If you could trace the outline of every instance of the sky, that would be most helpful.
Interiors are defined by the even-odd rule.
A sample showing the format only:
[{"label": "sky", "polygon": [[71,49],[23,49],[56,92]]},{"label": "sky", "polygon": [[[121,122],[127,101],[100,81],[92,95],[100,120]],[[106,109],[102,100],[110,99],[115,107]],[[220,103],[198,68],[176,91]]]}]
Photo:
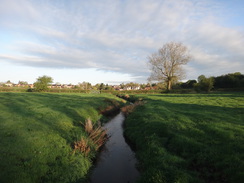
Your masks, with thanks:
[{"label": "sky", "polygon": [[132,82],[147,83],[147,79],[150,75],[148,64],[148,57],[169,42],[180,42],[189,49],[192,59],[184,68],[187,74],[184,80],[195,79],[200,75],[215,76],[236,72],[244,73],[244,0],[238,0],[68,0],[0,0],[0,82],[10,81],[16,83],[20,81],[35,82],[38,77],[45,75],[52,77],[55,83],[74,84],[85,81],[94,84],[98,83],[115,84]]}]

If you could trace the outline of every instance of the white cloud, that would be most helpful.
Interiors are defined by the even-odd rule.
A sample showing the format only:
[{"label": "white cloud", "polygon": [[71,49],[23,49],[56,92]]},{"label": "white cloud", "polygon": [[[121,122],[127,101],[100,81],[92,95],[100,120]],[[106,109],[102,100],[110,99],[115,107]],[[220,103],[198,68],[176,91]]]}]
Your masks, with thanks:
[{"label": "white cloud", "polygon": [[[61,1],[55,4],[55,1],[36,1],[20,0],[22,1],[3,0],[0,9],[0,24],[9,35],[16,36],[16,41],[13,36],[12,45],[4,45],[0,43],[0,48],[8,48],[8,52],[0,52],[0,60],[6,60],[14,63],[37,67],[64,68],[95,68],[95,69],[129,74],[138,80],[142,78],[146,79],[149,74],[146,66],[147,56],[154,52],[164,44],[169,41],[181,41],[189,47],[195,60],[186,68],[189,72],[188,77],[197,77],[198,73],[205,74],[211,73],[214,75],[226,72],[244,71],[243,61],[244,59],[244,35],[243,24],[237,29],[223,26],[222,21],[222,17],[226,11],[224,5],[217,1],[195,0],[186,0],[182,1],[178,0],[166,1],[157,0],[127,1],[116,1],[112,0],[102,1],[71,1],[73,2]],[[18,36],[12,33],[18,31]]]}]

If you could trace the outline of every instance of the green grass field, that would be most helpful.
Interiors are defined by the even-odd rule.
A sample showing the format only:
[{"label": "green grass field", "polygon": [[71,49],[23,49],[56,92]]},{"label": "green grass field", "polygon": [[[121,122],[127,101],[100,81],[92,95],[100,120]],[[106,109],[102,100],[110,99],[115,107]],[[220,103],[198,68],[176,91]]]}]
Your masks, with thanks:
[{"label": "green grass field", "polygon": [[139,167],[142,172],[141,180],[139,182],[147,183],[176,182],[180,183],[187,182],[212,182],[216,183],[221,182],[243,182],[244,178],[244,93],[232,93],[228,94],[172,94],[150,95],[136,95],[144,99],[145,104],[136,108],[134,112],[130,114],[126,120],[126,127],[125,134],[135,146],[137,151],[137,156],[139,160]]},{"label": "green grass field", "polygon": [[90,117],[93,122],[97,122],[102,116],[99,112],[113,103],[112,101],[118,101],[118,99],[112,95],[78,94],[61,94],[39,93],[0,93],[0,182],[22,183],[53,182],[75,182],[79,180],[79,182],[84,182],[92,164],[92,160],[95,155],[96,151],[91,151],[87,157],[81,153],[72,153],[72,143],[87,135],[84,131],[84,127],[80,124]]}]

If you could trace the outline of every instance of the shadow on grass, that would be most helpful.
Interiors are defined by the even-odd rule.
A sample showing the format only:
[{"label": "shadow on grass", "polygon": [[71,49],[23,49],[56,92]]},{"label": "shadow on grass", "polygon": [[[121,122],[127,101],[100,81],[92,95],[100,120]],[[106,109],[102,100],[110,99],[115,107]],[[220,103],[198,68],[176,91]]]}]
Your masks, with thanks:
[{"label": "shadow on grass", "polygon": [[[71,125],[79,127],[81,126],[81,123],[84,123],[86,119],[91,118],[92,121],[97,121],[101,116],[98,112],[98,110],[103,108],[106,97],[101,97],[99,96],[94,99],[94,96],[86,97],[77,95],[51,94],[46,93],[44,94],[13,94],[13,95],[6,93],[7,97],[9,98],[7,106],[9,113],[19,116],[31,118],[37,123],[48,128],[58,132],[61,136],[67,139],[68,136],[70,136],[69,131],[62,126],[62,123],[70,122],[66,125]],[[66,126],[68,127],[73,128],[70,126]],[[72,120],[72,122],[69,121]]]},{"label": "shadow on grass", "polygon": [[81,154],[70,155],[71,150],[70,144],[85,134],[82,124],[89,116],[93,121],[97,121],[101,116],[97,110],[105,108],[107,105],[104,101],[107,97],[98,95],[97,96],[73,94],[69,95],[65,94],[32,93],[0,93],[0,125],[1,165],[0,182],[74,182],[79,179],[84,179],[91,165],[91,157],[85,157]]},{"label": "shadow on grass", "polygon": [[207,97],[205,98],[212,97],[239,97],[243,98],[244,96],[244,92],[217,92],[215,93],[206,93],[190,94],[175,94],[171,93],[167,94],[147,94],[147,96],[151,96],[155,97],[153,96],[164,97],[191,97],[193,98],[197,96],[200,97]]}]

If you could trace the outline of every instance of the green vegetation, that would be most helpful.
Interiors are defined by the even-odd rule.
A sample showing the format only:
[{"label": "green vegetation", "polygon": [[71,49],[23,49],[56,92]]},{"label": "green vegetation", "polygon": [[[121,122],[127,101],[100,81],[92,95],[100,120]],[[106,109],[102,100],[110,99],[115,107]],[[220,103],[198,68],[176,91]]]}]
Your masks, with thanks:
[{"label": "green vegetation", "polygon": [[187,182],[242,182],[244,179],[244,120],[244,93],[219,94],[169,94],[147,95],[138,95],[136,96],[144,99],[145,104],[137,107],[135,111],[128,116],[125,123],[126,127],[125,134],[135,146],[140,168],[142,172],[141,178],[139,182],[147,183],[176,182],[180,183]]},{"label": "green vegetation", "polygon": [[244,86],[244,74],[242,74],[239,72],[234,72],[236,73],[231,73],[215,77],[214,80],[214,88],[243,88]]},{"label": "green vegetation", "polygon": [[48,85],[50,85],[53,81],[54,80],[50,77],[48,76],[43,75],[45,76],[39,77],[38,77],[36,82],[34,83],[35,91],[41,92],[43,91],[47,91],[48,89]]},{"label": "green vegetation", "polygon": [[[137,105],[137,109],[125,108],[126,112],[130,113],[126,120],[126,128],[125,133],[131,142],[135,144],[139,161],[139,167],[142,172],[141,182],[153,183],[168,182],[241,182],[244,178],[244,126],[243,122],[244,112],[244,92],[225,94],[147,94],[131,96],[127,95],[120,96],[132,101],[139,99],[144,101]],[[0,178],[0,182],[86,182],[88,172],[96,155],[97,150],[106,137],[97,123],[98,120],[104,120],[102,114],[107,115],[112,108],[120,104],[120,100],[111,94],[82,94],[24,93],[0,93]],[[100,139],[96,134],[102,134]]]},{"label": "green vegetation", "polygon": [[183,83],[177,83],[172,87],[175,89],[193,89],[193,88],[198,92],[203,92],[201,91],[209,92],[210,90],[221,91],[244,91],[244,75],[239,72],[234,72],[236,73],[231,73],[215,77],[205,77],[204,75],[200,75],[198,78],[198,82],[195,80],[188,80],[187,82]]},{"label": "green vegetation", "polygon": [[195,82],[194,87],[197,92],[199,92],[203,91],[209,93],[211,89],[213,89],[214,82],[214,78],[212,77],[207,78],[203,75],[200,75],[198,78],[198,83],[196,83]]},{"label": "green vegetation", "polygon": [[105,111],[112,105],[118,105],[120,102],[116,97],[108,94],[95,95],[87,94],[61,94],[39,93],[0,93],[0,172],[0,182],[16,182],[20,183],[37,182],[84,182],[93,160],[96,154],[97,145],[95,143],[88,146],[90,148],[89,153],[76,151],[75,147],[81,139],[89,143],[94,143],[91,141],[98,141],[98,138],[94,138],[90,141],[88,141],[90,135],[85,130],[84,123],[89,118],[94,124],[103,117],[100,111]]}]

